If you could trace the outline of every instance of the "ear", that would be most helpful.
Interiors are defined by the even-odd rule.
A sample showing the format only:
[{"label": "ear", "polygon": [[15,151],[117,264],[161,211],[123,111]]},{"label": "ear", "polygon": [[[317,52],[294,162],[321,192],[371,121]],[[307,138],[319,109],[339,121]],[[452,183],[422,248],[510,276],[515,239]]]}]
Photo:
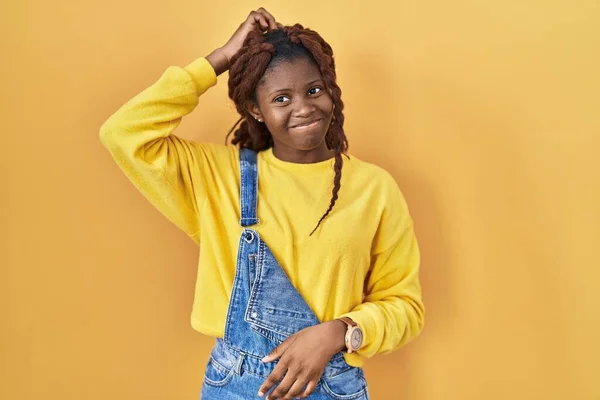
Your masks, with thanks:
[{"label": "ear", "polygon": [[249,114],[260,122],[263,122],[263,118],[257,103],[251,100],[248,100],[245,105],[245,107]]}]

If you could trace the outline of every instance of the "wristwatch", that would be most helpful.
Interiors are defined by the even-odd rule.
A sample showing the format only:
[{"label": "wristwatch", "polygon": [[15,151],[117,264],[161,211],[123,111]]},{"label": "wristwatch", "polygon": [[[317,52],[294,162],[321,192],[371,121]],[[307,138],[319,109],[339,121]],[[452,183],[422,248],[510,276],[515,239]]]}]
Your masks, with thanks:
[{"label": "wristwatch", "polygon": [[363,339],[363,332],[353,320],[347,317],[341,317],[340,320],[347,324],[347,331],[345,337],[345,342],[348,354],[355,352],[361,347]]}]

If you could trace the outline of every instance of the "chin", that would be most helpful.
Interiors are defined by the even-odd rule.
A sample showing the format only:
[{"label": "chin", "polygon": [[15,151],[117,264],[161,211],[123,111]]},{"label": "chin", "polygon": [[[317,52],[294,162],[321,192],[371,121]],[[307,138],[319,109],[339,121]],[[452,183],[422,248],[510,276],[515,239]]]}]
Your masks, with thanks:
[{"label": "chin", "polygon": [[295,147],[299,150],[313,150],[318,148],[324,145],[325,139],[325,135],[306,135],[301,138],[296,138],[295,143]]}]

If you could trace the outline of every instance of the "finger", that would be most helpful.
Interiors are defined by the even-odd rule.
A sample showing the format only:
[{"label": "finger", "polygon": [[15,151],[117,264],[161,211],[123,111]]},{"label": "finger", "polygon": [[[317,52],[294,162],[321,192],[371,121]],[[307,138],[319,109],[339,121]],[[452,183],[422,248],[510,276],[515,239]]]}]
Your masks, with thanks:
[{"label": "finger", "polygon": [[266,17],[263,15],[259,13],[258,14],[256,20],[261,30],[262,31],[266,31],[269,27],[269,23]]},{"label": "finger", "polygon": [[271,373],[265,380],[259,389],[258,394],[259,398],[263,396],[271,390],[274,385],[278,383],[287,371],[287,365],[280,361]]},{"label": "finger", "polygon": [[284,398],[284,400],[290,400],[299,396],[302,391],[302,390],[305,385],[305,379],[297,379],[290,389],[289,390],[287,394]]},{"label": "finger", "polygon": [[257,11],[265,16],[269,23],[269,28],[272,29],[277,29],[277,26],[276,21],[273,15],[271,14],[266,10],[262,7],[260,7]]},{"label": "finger", "polygon": [[273,392],[268,395],[266,400],[271,400],[280,399],[287,395],[287,394],[296,381],[297,379],[296,374],[292,373],[289,370],[284,378],[273,391]]},{"label": "finger", "polygon": [[253,25],[257,27],[258,29],[262,31],[266,30],[269,26],[266,18],[263,14],[256,11],[252,11],[250,14],[250,17],[253,22]]},{"label": "finger", "polygon": [[317,383],[318,382],[313,380],[308,383],[306,388],[302,394],[297,397],[300,398],[305,398],[312,394],[316,387]]},{"label": "finger", "polygon": [[264,362],[271,362],[281,357],[293,341],[292,337],[291,337],[287,339],[273,350],[270,354],[264,357],[261,361]]}]

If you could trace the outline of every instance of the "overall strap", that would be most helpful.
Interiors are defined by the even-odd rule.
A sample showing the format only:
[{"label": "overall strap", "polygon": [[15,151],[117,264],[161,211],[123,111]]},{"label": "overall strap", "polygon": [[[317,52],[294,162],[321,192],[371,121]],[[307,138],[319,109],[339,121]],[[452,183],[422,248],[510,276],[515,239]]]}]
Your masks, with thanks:
[{"label": "overall strap", "polygon": [[244,148],[240,150],[240,172],[241,176],[240,193],[240,201],[241,215],[240,224],[244,227],[254,225],[259,223],[257,216],[258,186],[257,152],[250,149]]}]

